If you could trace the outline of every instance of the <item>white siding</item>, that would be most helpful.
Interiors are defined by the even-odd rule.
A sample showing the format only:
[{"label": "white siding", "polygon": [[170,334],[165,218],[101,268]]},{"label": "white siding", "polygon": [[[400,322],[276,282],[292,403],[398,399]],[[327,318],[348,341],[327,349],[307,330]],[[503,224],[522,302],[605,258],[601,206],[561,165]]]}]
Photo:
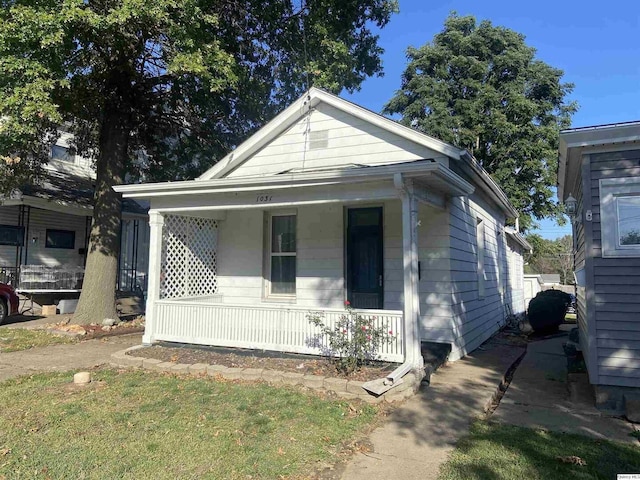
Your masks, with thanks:
[{"label": "white siding", "polygon": [[[476,194],[470,198],[455,198],[450,201],[451,270],[453,294],[452,305],[452,318],[453,340],[450,360],[458,359],[475,349],[500,328],[505,318],[505,300],[501,285],[499,263],[505,258],[503,234],[504,222],[503,217]],[[484,225],[484,295],[480,298],[478,290],[478,267],[476,230],[477,219],[481,219]]]},{"label": "white siding", "polygon": [[[67,170],[79,175],[88,177],[95,176],[91,159],[77,155],[70,155],[69,161],[64,161],[52,159],[46,167],[55,170]],[[55,145],[68,149],[72,147],[73,141],[73,135],[69,133],[60,131],[60,137],[56,140]]]},{"label": "white siding", "polygon": [[224,220],[218,222],[218,240],[217,265],[218,287],[224,303],[245,305],[260,303],[262,296],[263,274],[263,211],[259,210],[249,209],[230,212]]},{"label": "white siding", "polygon": [[[321,103],[317,108],[241,165],[226,176],[231,177],[245,177],[275,174],[292,169],[314,169],[353,164],[378,165],[432,158],[447,163],[446,157],[429,149],[397,136],[325,104]],[[307,140],[310,132],[326,132],[326,147],[314,148],[315,143]]]},{"label": "white siding", "polygon": [[[85,217],[71,215],[31,207],[29,218],[29,227],[24,241],[29,244],[24,250],[27,256],[23,256],[22,264],[33,265],[58,266],[66,265],[73,266],[83,266],[84,256],[78,253],[79,248],[84,247],[85,237]],[[70,230],[75,232],[75,245],[73,249],[46,248],[46,232],[47,228],[51,229]],[[0,207],[0,224],[18,225],[18,207]],[[16,257],[16,247],[0,246],[0,264],[6,266],[14,266]]]},{"label": "white siding", "polygon": [[525,312],[526,308],[525,304],[524,285],[524,261],[521,247],[511,240],[507,239],[506,251],[507,267],[507,279],[506,277],[508,299],[510,300],[511,312],[516,315]]},{"label": "white siding", "polygon": [[419,293],[420,303],[420,336],[422,340],[436,342],[451,343],[453,339],[451,301],[452,303],[451,263],[451,256],[449,232],[448,211],[440,210],[420,204],[419,209],[418,248],[420,267]]},{"label": "white siding", "polygon": [[[344,274],[345,270],[344,207],[379,206],[383,207],[384,281],[384,310],[403,310],[403,273],[402,250],[401,205],[399,200],[374,203],[346,205],[338,204],[297,207],[297,275],[295,303],[300,306],[319,308],[342,308],[346,297]],[[226,219],[219,222],[218,265],[218,279],[219,293],[224,303],[244,305],[268,303],[263,301],[263,262],[264,210],[236,210],[228,212]],[[430,324],[436,317],[439,324],[450,317],[450,294],[446,293],[450,285],[446,213],[429,207],[420,206],[421,226],[419,230],[419,257],[421,264],[420,296],[421,308],[425,315],[423,319],[425,336],[431,330]]]}]

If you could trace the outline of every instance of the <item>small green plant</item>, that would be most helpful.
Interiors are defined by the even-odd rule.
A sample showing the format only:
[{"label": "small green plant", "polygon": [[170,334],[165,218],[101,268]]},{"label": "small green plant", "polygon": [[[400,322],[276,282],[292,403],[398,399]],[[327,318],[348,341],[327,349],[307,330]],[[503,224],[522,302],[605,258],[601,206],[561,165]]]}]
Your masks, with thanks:
[{"label": "small green plant", "polygon": [[364,316],[351,307],[350,302],[345,301],[345,313],[332,325],[327,325],[323,312],[311,312],[307,317],[309,322],[320,329],[319,333],[307,341],[308,345],[320,348],[324,355],[334,357],[337,371],[348,375],[356,371],[369,362],[377,359],[379,350],[383,345],[393,342],[396,338],[393,331],[385,325],[376,326],[377,316]]}]

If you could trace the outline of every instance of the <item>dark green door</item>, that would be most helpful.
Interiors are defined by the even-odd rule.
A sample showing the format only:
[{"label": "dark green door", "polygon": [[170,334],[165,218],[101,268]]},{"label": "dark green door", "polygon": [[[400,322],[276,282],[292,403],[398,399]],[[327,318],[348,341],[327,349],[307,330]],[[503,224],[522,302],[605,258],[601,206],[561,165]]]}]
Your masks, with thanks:
[{"label": "dark green door", "polygon": [[348,299],[353,308],[378,309],[383,309],[383,244],[382,211],[381,207],[373,208],[358,208],[348,209],[347,222],[347,287]]}]

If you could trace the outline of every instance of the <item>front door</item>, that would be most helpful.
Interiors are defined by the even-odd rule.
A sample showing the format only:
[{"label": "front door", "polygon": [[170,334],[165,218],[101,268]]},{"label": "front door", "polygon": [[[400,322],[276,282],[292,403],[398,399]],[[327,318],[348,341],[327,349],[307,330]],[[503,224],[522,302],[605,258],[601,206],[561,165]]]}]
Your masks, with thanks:
[{"label": "front door", "polygon": [[352,307],[367,309],[383,309],[383,243],[382,210],[381,206],[372,208],[358,208],[348,209],[347,224],[347,297]]}]

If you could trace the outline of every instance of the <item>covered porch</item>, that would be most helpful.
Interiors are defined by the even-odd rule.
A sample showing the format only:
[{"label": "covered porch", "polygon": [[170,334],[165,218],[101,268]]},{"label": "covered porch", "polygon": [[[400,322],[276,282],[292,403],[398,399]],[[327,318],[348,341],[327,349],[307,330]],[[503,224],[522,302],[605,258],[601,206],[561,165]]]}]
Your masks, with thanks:
[{"label": "covered porch", "polygon": [[[50,169],[40,183],[25,186],[0,201],[0,281],[12,285],[16,290],[30,294],[46,292],[77,294],[81,291],[88,250],[93,212],[93,199],[94,181],[90,175],[80,175],[77,171],[67,168],[60,170]],[[146,208],[131,200],[125,200],[121,206],[120,245],[117,284],[117,290],[133,291],[146,288],[146,270],[148,233]]]},{"label": "covered porch", "polygon": [[[320,331],[308,321],[310,313],[321,312],[327,325],[334,325],[345,313],[345,301],[380,328],[393,332],[395,340],[383,346],[379,353],[382,360],[421,365],[419,324],[420,310],[419,280],[428,267],[419,263],[419,245],[429,248],[428,235],[448,230],[447,197],[471,194],[473,187],[440,163],[428,159],[390,166],[364,167],[355,166],[325,171],[290,173],[264,178],[225,179],[116,187],[127,198],[143,198],[151,201],[149,275],[144,343],[166,341],[311,354],[322,353],[314,339]],[[449,248],[448,238],[442,237],[433,249],[435,256]],[[418,237],[418,226],[425,237],[421,243]]]}]

